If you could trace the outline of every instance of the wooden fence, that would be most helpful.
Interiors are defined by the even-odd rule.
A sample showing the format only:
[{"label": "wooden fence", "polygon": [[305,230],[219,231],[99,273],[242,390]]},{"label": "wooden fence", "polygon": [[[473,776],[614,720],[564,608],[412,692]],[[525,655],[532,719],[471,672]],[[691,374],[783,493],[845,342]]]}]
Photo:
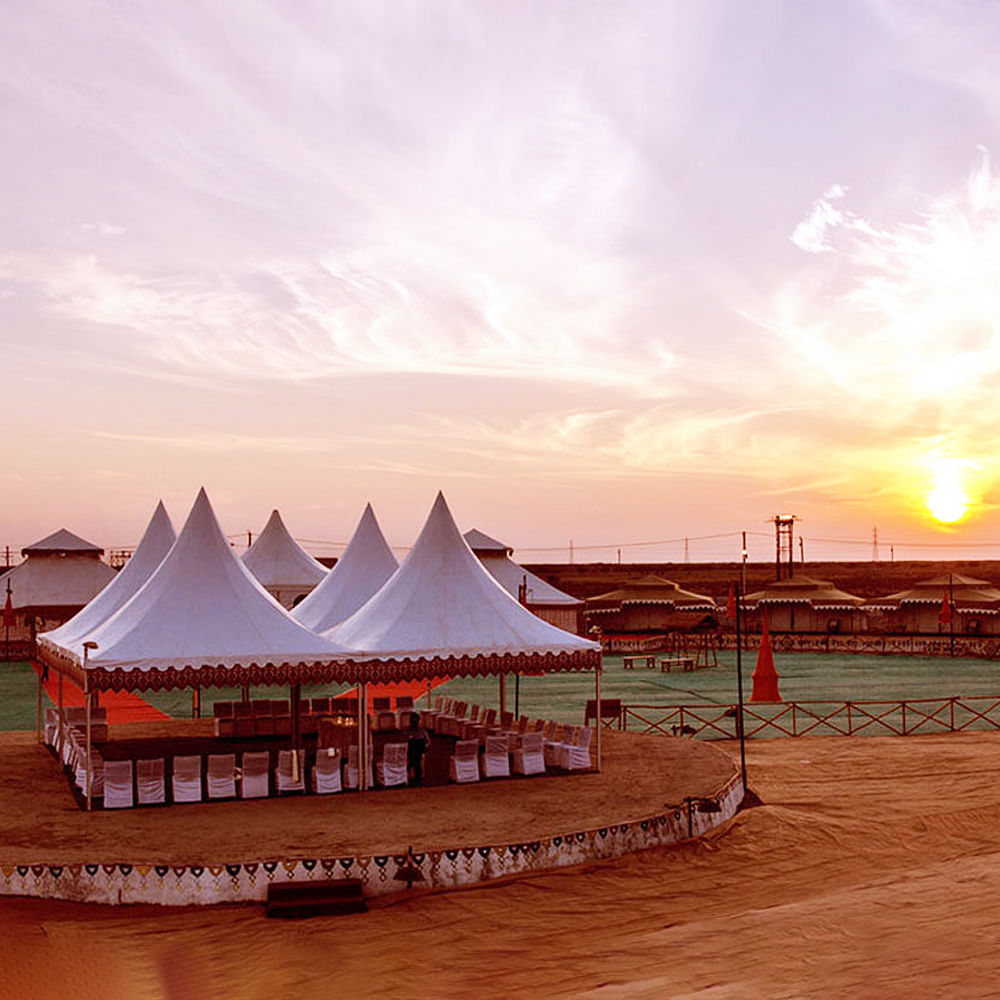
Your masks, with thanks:
[{"label": "wooden fence", "polygon": [[[745,738],[800,737],[810,735],[872,736],[879,735],[905,736],[971,730],[1000,730],[1000,696],[951,697],[886,701],[808,701],[744,705]],[[658,705],[622,704],[617,720],[617,728],[638,733],[692,736],[707,739],[734,739],[738,737],[738,708],[734,705]]]}]

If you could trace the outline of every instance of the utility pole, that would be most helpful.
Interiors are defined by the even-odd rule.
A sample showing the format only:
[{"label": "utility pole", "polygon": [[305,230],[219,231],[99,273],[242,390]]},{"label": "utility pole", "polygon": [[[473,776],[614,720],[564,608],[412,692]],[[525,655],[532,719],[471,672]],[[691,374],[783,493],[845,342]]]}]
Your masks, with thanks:
[{"label": "utility pole", "polygon": [[879,562],[878,533],[877,526],[873,526],[873,542],[872,559],[873,563]]},{"label": "utility pole", "polygon": [[741,560],[741,592],[746,593],[746,565],[748,557],[748,551],[746,538],[747,534],[745,530],[742,533]]}]

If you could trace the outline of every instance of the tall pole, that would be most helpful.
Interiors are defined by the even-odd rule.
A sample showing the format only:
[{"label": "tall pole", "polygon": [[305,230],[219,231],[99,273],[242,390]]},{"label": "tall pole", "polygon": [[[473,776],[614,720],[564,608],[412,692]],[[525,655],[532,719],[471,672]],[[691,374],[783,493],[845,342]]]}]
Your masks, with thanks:
[{"label": "tall pole", "polygon": [[746,565],[748,557],[748,551],[746,537],[746,531],[742,531],[741,563],[741,583],[742,591],[746,592]]},{"label": "tall pole", "polygon": [[955,610],[954,597],[953,574],[949,572],[949,622],[950,644],[950,657],[954,658],[955,653],[954,638],[954,620]]},{"label": "tall pole", "polygon": [[736,610],[736,658],[738,693],[738,714],[737,721],[739,733],[741,777],[745,796],[747,788],[744,723],[743,691],[742,682],[741,629],[741,606],[742,594],[737,583],[735,604]]},{"label": "tall pole", "polygon": [[89,671],[87,667],[89,652],[98,648],[98,644],[92,641],[88,641],[83,644],[84,689],[86,732],[86,808],[88,812],[92,810],[92,720],[91,697],[89,685]]},{"label": "tall pole", "polygon": [[602,764],[602,734],[603,724],[602,720],[601,687],[601,680],[603,652],[602,650],[595,672],[595,692],[597,712],[596,715],[596,747],[597,771],[600,772]]}]

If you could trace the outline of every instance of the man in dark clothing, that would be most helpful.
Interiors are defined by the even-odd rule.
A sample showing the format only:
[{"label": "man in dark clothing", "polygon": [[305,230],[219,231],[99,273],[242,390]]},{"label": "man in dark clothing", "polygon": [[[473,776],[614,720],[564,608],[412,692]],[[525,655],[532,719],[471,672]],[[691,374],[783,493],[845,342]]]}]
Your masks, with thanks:
[{"label": "man in dark clothing", "polygon": [[409,719],[408,746],[408,767],[410,784],[417,785],[422,784],[423,772],[423,758],[430,741],[427,731],[420,727],[418,713],[412,712]]}]

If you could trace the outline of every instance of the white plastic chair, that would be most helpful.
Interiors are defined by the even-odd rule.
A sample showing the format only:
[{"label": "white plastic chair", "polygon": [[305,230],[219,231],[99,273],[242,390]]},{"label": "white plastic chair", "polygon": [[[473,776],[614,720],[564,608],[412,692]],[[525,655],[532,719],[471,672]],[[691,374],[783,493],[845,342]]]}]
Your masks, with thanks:
[{"label": "white plastic chair", "polygon": [[235,754],[217,754],[207,756],[207,790],[209,799],[236,798],[236,784],[235,780],[236,764]]},{"label": "white plastic chair", "polygon": [[[304,750],[281,750],[278,754],[278,764],[275,770],[275,780],[277,793],[305,792],[304,773]],[[293,753],[298,753],[298,767],[297,774],[293,774]]]},{"label": "white plastic chair", "polygon": [[50,707],[45,709],[44,738],[45,744],[49,746],[55,746],[59,730],[59,713],[57,708]]},{"label": "white plastic chair", "polygon": [[508,751],[508,740],[506,736],[488,736],[486,740],[486,746],[481,758],[481,772],[483,778],[510,777],[510,763]]},{"label": "white plastic chair", "polygon": [[[344,786],[349,789],[359,789],[359,751],[357,743],[348,746],[348,756],[344,774]],[[366,787],[370,788],[374,785],[372,764],[369,759]]]},{"label": "white plastic chair", "polygon": [[270,754],[266,751],[261,752],[243,752],[241,759],[241,771],[240,794],[243,799],[269,797],[269,778]]},{"label": "white plastic chair", "polygon": [[408,743],[394,743],[385,745],[382,758],[377,762],[376,773],[378,783],[385,787],[404,785],[408,783],[407,764]]},{"label": "white plastic chair", "polygon": [[541,732],[527,732],[521,738],[521,746],[513,751],[513,764],[515,773],[526,775],[545,773],[544,744],[544,738]]},{"label": "white plastic chair", "polygon": [[136,781],[138,796],[138,801],[140,805],[164,803],[166,799],[165,790],[165,762],[164,758],[137,760],[136,775]]},{"label": "white plastic chair", "polygon": [[175,756],[172,760],[171,790],[173,803],[202,801],[202,758],[199,754],[192,756]]},{"label": "white plastic chair", "polygon": [[460,783],[477,782],[480,777],[478,757],[479,745],[478,741],[460,741],[456,744],[454,754],[449,761],[449,775],[452,781]]},{"label": "white plastic chair", "polygon": [[588,727],[576,731],[574,743],[563,743],[558,751],[558,766],[563,769],[568,770],[587,769],[591,767],[590,744],[593,730]]},{"label": "white plastic chair", "polygon": [[312,776],[312,784],[313,792],[317,794],[330,794],[342,791],[341,760],[339,755],[324,748],[317,751],[316,762]]},{"label": "white plastic chair", "polygon": [[104,808],[131,808],[134,804],[133,779],[133,763],[130,759],[125,761],[106,761],[104,765]]}]

